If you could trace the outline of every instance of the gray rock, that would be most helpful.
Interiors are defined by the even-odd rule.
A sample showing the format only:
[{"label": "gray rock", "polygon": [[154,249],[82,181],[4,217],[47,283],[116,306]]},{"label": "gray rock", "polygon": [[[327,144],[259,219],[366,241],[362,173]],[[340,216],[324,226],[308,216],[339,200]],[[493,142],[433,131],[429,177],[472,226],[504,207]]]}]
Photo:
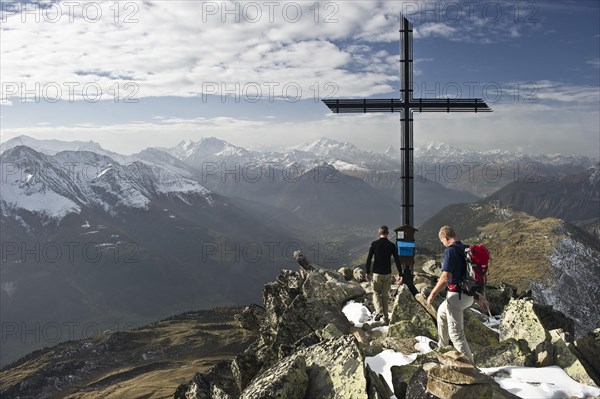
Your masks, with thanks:
[{"label": "gray rock", "polygon": [[328,269],[323,268],[317,265],[313,265],[314,270],[307,272],[305,280],[302,287],[303,293],[306,298],[316,299],[331,298],[335,300],[340,306],[349,300],[358,298],[366,294],[364,289],[355,281],[347,281],[338,273]]},{"label": "gray rock", "polygon": [[264,318],[265,312],[264,307],[257,305],[253,304],[244,308],[241,314],[236,314],[234,318],[239,326],[244,329],[255,332],[259,332]]},{"label": "gray rock", "polygon": [[490,312],[494,315],[500,315],[511,300],[517,298],[517,288],[509,284],[505,283],[501,283],[497,286],[486,286],[486,296],[488,300]]},{"label": "gray rock", "polygon": [[340,267],[342,268],[338,269],[338,273],[339,273],[343,276],[346,281],[351,281],[353,278],[353,271],[351,268],[347,267]]},{"label": "gray rock", "polygon": [[485,347],[474,353],[475,364],[479,367],[487,368],[492,367],[499,367],[509,365],[527,367],[533,367],[535,363],[533,354],[530,349],[527,342],[522,339],[518,340],[510,338],[494,345]]},{"label": "gray rock", "polygon": [[541,319],[536,312],[536,308],[532,299],[523,299],[521,300],[511,300],[508,306],[505,308],[500,325],[500,340],[503,341],[510,338],[518,339],[523,339],[527,342],[535,357],[536,366],[550,366],[553,362],[553,346],[552,346],[549,333],[545,329]]},{"label": "gray rock", "polygon": [[497,344],[499,341],[499,334],[485,326],[480,320],[472,311],[468,309],[464,311],[464,325],[465,335],[470,346],[484,347]]},{"label": "gray rock", "polygon": [[393,305],[393,310],[388,333],[388,337],[408,338],[418,336],[426,336],[432,338],[437,337],[437,329],[431,317],[425,308],[415,299],[406,285],[402,285],[399,289]]},{"label": "gray rock", "polygon": [[553,347],[554,360],[554,364],[560,367],[574,380],[582,384],[593,386],[597,385],[588,374],[583,365],[575,355],[569,348],[562,335],[562,330],[549,330]]},{"label": "gray rock", "polygon": [[262,364],[257,358],[255,354],[247,352],[245,352],[236,356],[231,364],[231,371],[238,391],[242,392],[250,382],[259,372],[261,370]]},{"label": "gray rock", "polygon": [[366,281],[366,275],[365,271],[361,268],[359,267],[355,267],[353,270],[353,278],[356,282],[361,283],[365,281]]},{"label": "gray rock", "polygon": [[309,382],[305,398],[333,398],[346,399],[359,398],[364,399],[367,395],[367,383],[363,356],[356,340],[353,336],[346,335],[337,339],[325,341],[300,351],[298,355],[305,356],[309,378]]},{"label": "gray rock", "polygon": [[419,367],[411,377],[406,390],[406,398],[435,398],[444,399],[448,398],[457,399],[516,399],[516,396],[503,389],[491,378],[472,366],[464,355],[454,350],[452,350],[434,357],[430,354],[419,359]]},{"label": "gray rock", "polygon": [[383,377],[379,374],[374,371],[367,365],[366,367],[367,383],[367,389],[369,392],[369,397],[376,397],[385,398],[385,399],[389,398],[394,394]]},{"label": "gray rock", "polygon": [[[394,393],[397,398],[402,398],[406,397],[409,383],[415,373],[419,370],[420,366],[416,364],[412,363],[411,364],[400,366],[392,366],[391,369],[393,389]],[[424,387],[426,389],[426,383]]]},{"label": "gray rock", "polygon": [[306,366],[306,362],[304,356],[291,356],[281,361],[264,372],[258,377],[242,392],[241,399],[261,399],[265,398],[276,399],[304,399],[309,381]]},{"label": "gray rock", "polygon": [[594,380],[597,385],[600,385],[600,328],[597,328],[575,342],[575,353],[583,364],[591,378]]},{"label": "gray rock", "polygon": [[433,277],[438,278],[441,274],[441,264],[435,260],[434,259],[430,259],[423,264],[422,267],[423,272]]},{"label": "gray rock", "polygon": [[231,361],[221,361],[216,364],[206,373],[197,373],[189,384],[183,384],[179,386],[174,394],[174,399],[232,399],[239,396],[239,392],[235,384],[231,368]]}]

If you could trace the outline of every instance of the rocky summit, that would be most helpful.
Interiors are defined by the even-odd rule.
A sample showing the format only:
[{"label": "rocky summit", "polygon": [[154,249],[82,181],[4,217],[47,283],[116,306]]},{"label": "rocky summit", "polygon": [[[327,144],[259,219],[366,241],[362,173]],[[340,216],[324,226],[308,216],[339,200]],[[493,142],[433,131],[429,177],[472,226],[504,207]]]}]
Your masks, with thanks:
[{"label": "rocky summit", "polygon": [[465,330],[475,361],[475,366],[450,346],[432,351],[427,343],[437,338],[435,314],[443,298],[438,296],[431,307],[425,299],[435,284],[439,271],[434,260],[419,261],[415,269],[415,291],[404,285],[393,285],[389,326],[372,318],[371,287],[359,270],[343,268],[337,271],[313,263],[298,252],[295,257],[299,267],[295,270],[281,270],[277,278],[264,286],[262,304],[185,313],[147,326],[127,331],[108,331],[99,337],[60,344],[31,354],[0,371],[0,398],[128,399],[132,398],[223,399],[404,398],[417,399],[474,398],[483,399],[600,397],[600,327],[575,340],[575,322],[566,315],[505,283],[487,287],[491,315],[485,316],[474,307],[465,312]]},{"label": "rocky summit", "polygon": [[[575,397],[592,397],[600,394],[598,388],[600,373],[598,362],[600,347],[600,329],[596,329],[578,341],[574,341],[574,322],[563,314],[524,295],[518,298],[514,287],[491,288],[489,298],[500,322],[494,330],[484,324],[490,320],[475,311],[465,310],[465,326],[476,364],[472,365],[464,356],[450,347],[423,351],[423,342],[437,337],[434,307],[427,305],[425,295],[432,289],[435,279],[419,274],[415,281],[420,290],[415,296],[405,285],[395,289],[389,327],[369,318],[368,310],[363,311],[361,322],[349,321],[344,312],[349,302],[353,306],[370,306],[370,284],[362,281],[362,276],[346,270],[334,271],[310,262],[300,253],[295,253],[299,271],[282,270],[276,280],[265,285],[263,292],[263,304],[247,306],[236,318],[239,326],[259,335],[257,340],[230,361],[221,362],[208,372],[198,373],[188,382],[180,385],[174,393],[174,399],[284,398],[289,399],[320,398],[440,398],[520,398],[499,384],[514,367],[545,367],[566,374],[568,379],[584,393]],[[406,359],[383,367],[377,361],[391,355]]]}]

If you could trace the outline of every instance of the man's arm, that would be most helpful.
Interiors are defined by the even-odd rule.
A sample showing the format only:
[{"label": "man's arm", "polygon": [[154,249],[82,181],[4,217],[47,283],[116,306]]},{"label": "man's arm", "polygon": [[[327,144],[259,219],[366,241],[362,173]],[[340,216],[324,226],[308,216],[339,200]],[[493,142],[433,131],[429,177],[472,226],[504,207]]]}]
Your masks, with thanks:
[{"label": "man's arm", "polygon": [[392,253],[396,267],[398,271],[398,275],[399,277],[403,277],[403,273],[400,260],[398,253],[398,249],[397,245],[394,245],[394,249]]},{"label": "man's arm", "polygon": [[371,264],[374,253],[374,248],[372,243],[371,245],[366,263],[366,273],[367,275],[371,273]]},{"label": "man's arm", "polygon": [[452,276],[451,272],[443,271],[436,285],[430,294],[427,299],[427,303],[431,305],[433,300],[437,295],[440,292],[446,287],[447,283],[451,280]]}]

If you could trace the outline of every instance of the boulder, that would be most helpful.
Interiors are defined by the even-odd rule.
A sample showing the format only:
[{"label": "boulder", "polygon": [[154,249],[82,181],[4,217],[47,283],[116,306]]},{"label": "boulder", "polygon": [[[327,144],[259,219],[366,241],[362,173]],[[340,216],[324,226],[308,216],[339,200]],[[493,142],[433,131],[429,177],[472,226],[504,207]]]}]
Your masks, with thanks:
[{"label": "boulder", "polygon": [[388,333],[388,337],[408,338],[419,336],[426,336],[432,338],[437,337],[437,329],[430,315],[424,307],[415,299],[406,285],[401,285],[399,289],[393,305],[391,318]]},{"label": "boulder", "polygon": [[358,298],[366,294],[364,289],[355,281],[347,281],[338,273],[328,269],[313,264],[313,270],[306,273],[306,277],[302,287],[303,295],[307,298],[316,299],[331,298],[337,302],[340,306],[349,300]]},{"label": "boulder", "polygon": [[529,347],[527,342],[523,339],[517,340],[513,338],[509,339],[481,349],[474,353],[475,364],[481,368],[499,367],[509,365],[514,366],[533,367],[535,362],[533,354]]},{"label": "boulder", "polygon": [[473,398],[484,399],[516,399],[516,396],[503,389],[490,377],[482,373],[472,365],[464,355],[454,350],[438,354],[434,358],[431,354],[422,358],[418,369],[413,374],[408,384],[406,392],[406,398],[469,399]]},{"label": "boulder", "polygon": [[308,384],[308,376],[305,358],[302,356],[291,356],[274,365],[252,381],[242,393],[240,399],[260,399],[264,398],[281,399],[304,399]]},{"label": "boulder", "polygon": [[578,357],[585,367],[589,375],[593,378],[597,385],[600,385],[600,328],[598,328],[588,333],[583,337],[575,342],[575,352]]},{"label": "boulder", "polygon": [[328,324],[332,324],[343,334],[348,334],[349,330],[352,325],[341,311],[341,307],[332,299],[307,299],[302,296],[298,296],[283,313],[277,326],[277,332],[273,342],[274,346],[281,345],[290,345],[307,335],[327,327]]},{"label": "boulder", "polygon": [[287,270],[282,270],[276,281],[265,284],[263,291],[263,302],[265,311],[263,321],[261,328],[261,333],[273,335],[276,334],[281,315],[282,315],[296,297],[302,293],[302,282],[299,273]]},{"label": "boulder", "polygon": [[265,313],[265,308],[258,305],[253,304],[245,307],[241,314],[236,314],[234,318],[239,326],[243,329],[255,332],[259,332]]},{"label": "boulder", "polygon": [[305,356],[309,381],[305,398],[337,398],[342,399],[363,398],[367,397],[367,383],[363,356],[356,340],[353,336],[346,335],[334,340],[328,340],[299,351],[298,355]]},{"label": "boulder", "polygon": [[356,282],[361,283],[365,281],[366,281],[366,275],[365,271],[361,268],[359,267],[355,267],[353,270],[353,278]]},{"label": "boulder", "polygon": [[439,278],[441,274],[441,263],[440,263],[433,259],[430,259],[423,264],[422,267],[423,272],[435,278]]},{"label": "boulder", "polygon": [[210,399],[210,383],[202,373],[196,373],[192,381],[188,384],[183,384],[179,386],[174,394],[174,399]]},{"label": "boulder", "polygon": [[484,347],[497,344],[499,341],[499,334],[484,325],[473,311],[468,309],[464,311],[464,328],[467,341],[473,350],[477,347]]},{"label": "boulder", "polygon": [[517,298],[517,288],[509,284],[505,283],[501,283],[497,286],[486,286],[486,296],[488,300],[490,312],[494,315],[500,315],[511,300]]},{"label": "boulder", "polygon": [[443,300],[439,295],[433,300],[435,307],[427,303],[427,297],[421,293],[415,294],[415,298],[419,303],[427,312],[435,323],[437,323],[437,310],[436,310],[443,301]]},{"label": "boulder", "polygon": [[388,399],[394,394],[383,377],[379,374],[374,371],[367,364],[366,369],[368,398],[383,398]]},{"label": "boulder", "polygon": [[423,366],[420,366],[412,375],[406,389],[406,399],[440,399],[427,391],[428,379],[427,373]]},{"label": "boulder", "polygon": [[338,269],[338,273],[339,273],[343,276],[346,281],[351,281],[353,278],[353,271],[351,268],[347,267],[340,267],[342,268]]},{"label": "boulder", "polygon": [[259,372],[262,366],[262,362],[259,361],[254,353],[248,352],[244,352],[244,353],[237,355],[231,363],[231,370],[234,382],[236,387],[239,392],[242,392],[246,387]]},{"label": "boulder", "polygon": [[384,349],[390,349],[396,352],[406,354],[415,353],[415,345],[418,341],[414,338],[407,338],[391,337],[387,336],[389,337],[379,338],[371,341],[371,346],[378,346]]},{"label": "boulder", "polygon": [[[397,398],[402,398],[406,397],[407,389],[410,381],[414,374],[419,370],[420,366],[416,364],[412,363],[407,365],[399,366],[392,366],[391,369],[393,389],[394,393]],[[426,389],[426,383],[423,388]]]},{"label": "boulder", "polygon": [[414,275],[414,284],[416,291],[423,294],[427,296],[435,286],[438,280],[438,277],[435,277],[428,274],[416,272]]},{"label": "boulder", "polygon": [[179,386],[174,394],[174,399],[232,399],[239,396],[239,391],[237,390],[231,368],[231,361],[221,361],[216,364],[206,373],[197,373],[189,384],[183,384]]},{"label": "boulder", "polygon": [[582,384],[593,386],[597,385],[588,374],[583,365],[577,357],[570,349],[564,339],[562,332],[563,331],[559,329],[549,331],[553,348],[554,360],[554,364],[560,367],[574,380]]},{"label": "boulder", "polygon": [[321,339],[322,340],[329,340],[338,338],[344,335],[344,333],[333,323],[329,323],[323,328],[322,329],[317,331],[316,333]]},{"label": "boulder", "polygon": [[210,383],[211,399],[233,399],[240,395],[236,385],[232,370],[232,361],[220,361],[211,368],[206,374],[206,378]]},{"label": "boulder", "polygon": [[[511,300],[509,304],[505,308],[500,325],[500,340],[503,341],[510,338],[518,339],[523,339],[528,343],[529,347],[534,354],[536,366],[544,367],[552,365],[554,356],[550,336],[543,323],[543,318],[538,316],[537,309],[532,299],[521,299],[519,300]],[[548,312],[544,312],[547,321],[548,319]]]}]

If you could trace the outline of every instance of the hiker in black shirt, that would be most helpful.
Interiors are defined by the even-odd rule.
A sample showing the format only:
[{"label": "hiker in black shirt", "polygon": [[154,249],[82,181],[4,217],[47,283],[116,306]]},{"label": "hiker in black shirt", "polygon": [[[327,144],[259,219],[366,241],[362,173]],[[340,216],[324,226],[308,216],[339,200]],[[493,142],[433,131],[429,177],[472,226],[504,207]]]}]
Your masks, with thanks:
[{"label": "hiker in black shirt", "polygon": [[[392,242],[388,240],[389,230],[387,226],[384,225],[379,228],[379,240],[373,241],[370,248],[366,264],[366,274],[367,280],[371,280],[371,272],[373,283],[373,300],[376,314],[375,319],[378,320],[383,317],[385,324],[389,324],[389,318],[388,314],[389,304],[389,293],[391,286],[391,257],[393,256],[396,267],[399,273],[398,282],[401,283],[401,267],[397,247]],[[374,257],[373,268],[370,266]]]}]

